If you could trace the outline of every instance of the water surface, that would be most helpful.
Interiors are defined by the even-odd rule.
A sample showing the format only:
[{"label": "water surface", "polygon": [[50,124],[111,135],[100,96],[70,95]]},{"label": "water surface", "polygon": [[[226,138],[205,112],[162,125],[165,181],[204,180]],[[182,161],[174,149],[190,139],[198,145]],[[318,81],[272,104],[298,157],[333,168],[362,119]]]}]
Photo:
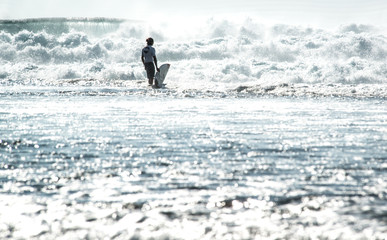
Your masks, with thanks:
[{"label": "water surface", "polygon": [[0,207],[0,234],[1,238],[42,239],[62,238],[81,239],[85,238],[138,239],[233,239],[276,238],[383,239],[386,233],[387,209],[387,119],[386,102],[384,98],[296,97],[245,96],[241,97],[207,96],[196,97],[188,95],[170,96],[172,90],[129,90],[122,88],[97,88],[89,87],[59,88],[20,87],[2,91],[0,109]]}]

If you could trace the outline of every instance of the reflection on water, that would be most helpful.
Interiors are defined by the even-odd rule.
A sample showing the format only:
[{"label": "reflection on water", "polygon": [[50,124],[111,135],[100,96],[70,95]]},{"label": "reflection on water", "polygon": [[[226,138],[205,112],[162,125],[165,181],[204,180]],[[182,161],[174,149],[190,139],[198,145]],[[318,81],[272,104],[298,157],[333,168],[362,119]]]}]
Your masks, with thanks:
[{"label": "reflection on water", "polygon": [[58,92],[47,94],[3,94],[0,109],[0,209],[0,238],[55,238],[80,239],[84,238],[141,239],[204,239],[303,238],[354,239],[367,238],[382,239],[386,233],[387,199],[387,133],[385,101],[377,99],[300,98],[181,98],[128,95],[114,92],[108,95],[70,95]]}]

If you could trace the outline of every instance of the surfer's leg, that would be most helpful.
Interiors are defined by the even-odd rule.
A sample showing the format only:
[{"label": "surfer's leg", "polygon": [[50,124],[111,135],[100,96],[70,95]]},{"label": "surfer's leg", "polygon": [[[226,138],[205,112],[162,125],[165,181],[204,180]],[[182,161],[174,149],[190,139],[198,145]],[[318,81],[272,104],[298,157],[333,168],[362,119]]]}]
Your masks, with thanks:
[{"label": "surfer's leg", "polygon": [[151,83],[149,84],[153,84],[153,80],[155,75],[155,67],[153,63],[151,63],[150,66],[150,81]]},{"label": "surfer's leg", "polygon": [[145,65],[148,79],[148,83],[151,85],[153,84],[153,80],[155,72],[155,68],[153,63],[146,63]]}]

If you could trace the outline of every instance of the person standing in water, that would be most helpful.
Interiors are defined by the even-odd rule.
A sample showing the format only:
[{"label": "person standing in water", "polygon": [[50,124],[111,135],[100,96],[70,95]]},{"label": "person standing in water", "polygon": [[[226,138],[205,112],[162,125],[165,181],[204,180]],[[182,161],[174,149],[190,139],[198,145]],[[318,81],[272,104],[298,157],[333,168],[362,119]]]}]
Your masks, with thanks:
[{"label": "person standing in water", "polygon": [[[155,48],[153,48],[154,41],[152,38],[148,38],[147,40],[146,38],[147,46],[142,49],[142,54],[141,59],[144,65],[147,75],[149,85],[153,85],[153,81],[155,74],[155,65],[158,72],[160,71],[157,64],[156,52]],[[156,87],[158,87],[158,83],[156,81],[155,83]]]}]

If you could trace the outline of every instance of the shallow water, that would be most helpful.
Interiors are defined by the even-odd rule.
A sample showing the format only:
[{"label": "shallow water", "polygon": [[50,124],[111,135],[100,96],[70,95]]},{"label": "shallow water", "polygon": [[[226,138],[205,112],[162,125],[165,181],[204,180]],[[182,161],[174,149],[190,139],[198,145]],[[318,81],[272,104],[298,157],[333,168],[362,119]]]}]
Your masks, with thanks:
[{"label": "shallow water", "polygon": [[252,239],[256,238],[281,239],[286,238],[318,239],[383,239],[387,231],[387,111],[385,98],[279,97],[170,96],[170,90],[144,90],[146,95],[122,88],[104,88],[82,87],[61,89],[52,87],[20,87],[1,91],[0,118],[0,238],[75,239],[91,238],[132,239]]}]

